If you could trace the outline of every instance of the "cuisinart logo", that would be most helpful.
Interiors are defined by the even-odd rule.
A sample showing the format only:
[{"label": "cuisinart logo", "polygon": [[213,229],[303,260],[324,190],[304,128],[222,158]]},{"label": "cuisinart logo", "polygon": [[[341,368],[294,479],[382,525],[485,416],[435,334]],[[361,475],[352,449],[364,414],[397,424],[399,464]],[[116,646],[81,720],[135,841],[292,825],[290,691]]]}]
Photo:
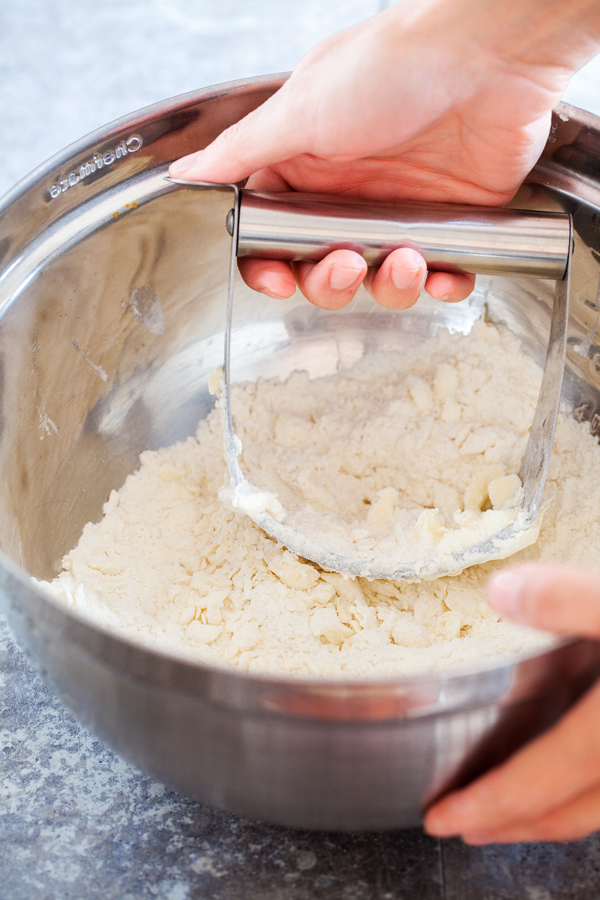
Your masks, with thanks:
[{"label": "cuisinart logo", "polygon": [[102,154],[96,153],[76,171],[71,172],[60,180],[57,184],[53,184],[50,189],[51,198],[56,198],[98,170],[111,165],[120,158],[124,158],[131,154],[136,152],[142,147],[143,141],[141,135],[135,134],[120,142],[114,149],[106,151]]}]

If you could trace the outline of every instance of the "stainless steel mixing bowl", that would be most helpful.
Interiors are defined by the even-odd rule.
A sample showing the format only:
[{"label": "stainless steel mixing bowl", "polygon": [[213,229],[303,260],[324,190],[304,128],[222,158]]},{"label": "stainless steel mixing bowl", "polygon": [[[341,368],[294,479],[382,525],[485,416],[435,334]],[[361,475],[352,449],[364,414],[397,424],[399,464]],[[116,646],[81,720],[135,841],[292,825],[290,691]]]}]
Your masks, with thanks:
[{"label": "stainless steel mixing bowl", "polygon": [[[126,641],[79,618],[38,591],[27,577],[52,578],[88,520],[99,520],[103,501],[136,467],[139,452],[187,437],[212,406],[206,375],[221,362],[229,239],[224,226],[229,201],[221,195],[176,189],[164,180],[167,162],[204,144],[271,94],[281,79],[266,77],[181,96],[114,123],[65,150],[16,187],[0,206],[0,582],[3,606],[21,646],[80,720],[125,758],[189,796],[240,813],[288,825],[330,829],[379,829],[415,825],[426,802],[449,786],[467,781],[555,720],[600,671],[600,649],[594,642],[566,641],[551,651],[478,670],[362,682],[332,682],[260,677],[188,662]],[[467,331],[485,302],[490,317],[504,321],[521,337],[528,352],[541,359],[546,346],[552,285],[546,282],[481,279],[474,299],[454,307],[425,301],[409,312],[395,313],[378,308],[364,295],[342,313],[319,312],[300,298],[275,302],[238,286],[237,325],[232,345],[237,379],[307,368],[314,375],[352,364],[363,352],[412,345],[445,326]],[[596,335],[600,249],[600,120],[561,106],[544,157],[521,192],[518,205],[572,211],[576,230],[568,369],[563,396],[568,407],[599,431],[600,348]]]}]

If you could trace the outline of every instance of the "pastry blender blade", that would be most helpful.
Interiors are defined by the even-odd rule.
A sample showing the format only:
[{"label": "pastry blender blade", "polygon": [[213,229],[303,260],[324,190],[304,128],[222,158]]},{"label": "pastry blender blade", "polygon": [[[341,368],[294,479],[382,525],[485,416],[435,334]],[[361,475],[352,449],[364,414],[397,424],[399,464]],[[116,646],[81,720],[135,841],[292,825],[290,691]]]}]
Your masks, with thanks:
[{"label": "pastry blender blade", "polygon": [[[233,184],[219,185],[170,179],[175,184],[198,190],[232,190],[234,203],[225,223],[232,238],[229,275],[223,375],[220,391],[225,433],[225,452],[231,482],[227,492],[234,505],[246,512],[264,531],[300,557],[347,576],[410,581],[455,574],[472,565],[503,558],[535,540],[537,520],[550,459],[561,394],[567,340],[572,226],[569,214],[495,208],[364,200],[316,194],[250,191]],[[231,338],[236,258],[244,256],[289,260],[319,260],[336,248],[350,248],[362,254],[369,266],[379,265],[393,248],[410,246],[422,253],[430,270],[459,271],[477,274],[523,276],[552,279],[556,282],[548,346],[539,397],[520,471],[524,491],[522,514],[506,528],[454,553],[415,560],[395,558],[393,563],[340,552],[328,544],[326,531],[316,539],[277,519],[277,498],[251,484],[240,469],[238,457],[241,444],[235,433],[231,405]]]}]

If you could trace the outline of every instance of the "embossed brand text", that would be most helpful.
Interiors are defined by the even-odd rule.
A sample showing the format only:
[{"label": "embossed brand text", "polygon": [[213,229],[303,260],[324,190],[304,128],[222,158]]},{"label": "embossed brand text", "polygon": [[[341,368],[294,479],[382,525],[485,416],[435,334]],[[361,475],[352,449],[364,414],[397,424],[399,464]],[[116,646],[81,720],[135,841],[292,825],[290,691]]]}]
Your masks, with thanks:
[{"label": "embossed brand text", "polygon": [[52,198],[56,198],[98,170],[111,165],[120,158],[124,158],[133,153],[137,152],[143,146],[143,138],[138,134],[134,134],[123,140],[113,149],[98,153],[94,153],[93,157],[80,166],[78,170],[69,173],[50,187],[50,194]]}]

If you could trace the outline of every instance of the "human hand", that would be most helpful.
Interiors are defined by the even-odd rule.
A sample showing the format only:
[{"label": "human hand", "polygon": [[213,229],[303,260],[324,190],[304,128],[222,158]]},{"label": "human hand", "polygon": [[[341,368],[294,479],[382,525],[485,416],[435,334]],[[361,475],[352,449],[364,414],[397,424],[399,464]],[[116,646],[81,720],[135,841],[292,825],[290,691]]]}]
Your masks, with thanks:
[{"label": "human hand", "polygon": [[[284,86],[263,105],[220,135],[209,147],[174,163],[169,170],[172,177],[230,183],[251,176],[249,188],[336,193],[360,197],[496,205],[507,203],[537,159],[547,138],[551,111],[568,82],[569,75],[596,50],[584,7],[594,7],[594,0],[578,0],[576,12],[560,0],[404,0],[379,15],[323,41],[305,56]],[[470,274],[428,273],[422,256],[408,247],[392,251],[377,272],[369,270],[361,256],[351,250],[336,250],[319,263],[289,263],[256,259],[240,260],[240,272],[250,287],[275,297],[292,296],[296,281],[308,300],[334,310],[349,303],[362,281],[382,306],[405,309],[415,302],[423,286],[436,299],[456,302],[470,295],[475,279]],[[575,41],[566,24],[569,14],[581,32]]]},{"label": "human hand", "polygon": [[[431,835],[442,836],[460,835],[466,843],[474,844],[577,840],[600,828],[600,685],[599,681],[557,724],[515,754],[504,763],[461,790],[451,793],[435,804],[426,814],[425,827]],[[560,634],[573,634],[600,639],[600,580],[597,573],[551,565],[524,564],[498,573],[489,583],[489,601],[492,606],[515,621]]]}]

